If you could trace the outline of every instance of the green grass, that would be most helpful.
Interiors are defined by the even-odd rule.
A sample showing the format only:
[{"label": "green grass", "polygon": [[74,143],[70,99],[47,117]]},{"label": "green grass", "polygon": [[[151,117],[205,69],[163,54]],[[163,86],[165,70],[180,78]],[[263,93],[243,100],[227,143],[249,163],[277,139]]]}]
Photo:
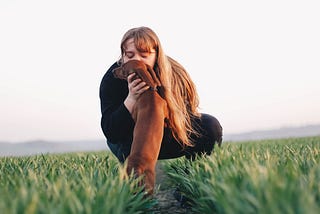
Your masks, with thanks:
[{"label": "green grass", "polygon": [[109,153],[90,153],[84,154],[48,155],[27,157],[5,158],[0,158],[0,212],[3,213],[142,213],[148,210],[153,205],[154,201],[143,198],[143,192],[137,186],[137,182],[125,175],[123,168],[119,165],[116,159]]},{"label": "green grass", "polygon": [[[221,149],[216,147],[214,153],[208,157],[199,157],[192,163],[184,158],[160,161],[169,176],[170,182],[166,188],[172,188],[178,185],[182,191],[192,202],[191,212],[198,213],[306,213],[320,213],[320,137],[287,139],[236,143],[224,143]],[[0,213],[124,213],[151,213],[155,205],[156,201],[144,198],[142,189],[136,186],[138,181],[126,176],[124,169],[110,152],[102,152],[100,153],[87,153],[55,155],[41,155],[26,157],[14,157],[0,158]]]},{"label": "green grass", "polygon": [[309,213],[320,213],[320,137],[312,137],[308,138],[300,138],[277,140],[261,141],[237,143],[225,143],[222,148],[216,148],[215,153],[208,158],[198,157],[197,161],[191,162],[183,158],[167,161],[164,166],[173,184],[179,186],[185,196],[192,200],[192,208],[194,212],[199,213]]}]

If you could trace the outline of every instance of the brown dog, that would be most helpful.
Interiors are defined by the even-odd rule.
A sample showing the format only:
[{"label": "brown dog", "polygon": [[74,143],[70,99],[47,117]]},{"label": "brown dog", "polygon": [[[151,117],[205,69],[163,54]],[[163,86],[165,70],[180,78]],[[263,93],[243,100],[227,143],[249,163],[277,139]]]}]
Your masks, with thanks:
[{"label": "brown dog", "polygon": [[133,137],[133,140],[130,153],[127,159],[127,173],[130,174],[133,170],[135,175],[138,176],[143,175],[145,179],[143,179],[146,191],[149,195],[153,193],[155,182],[155,168],[159,153],[163,136],[164,122],[167,115],[167,102],[161,97],[157,91],[157,87],[161,87],[161,84],[152,68],[140,61],[136,60],[131,60],[113,71],[114,77],[126,80],[128,75],[134,72],[145,82],[149,85],[151,90],[148,90],[141,94],[136,103],[133,110],[132,116],[135,122]]}]

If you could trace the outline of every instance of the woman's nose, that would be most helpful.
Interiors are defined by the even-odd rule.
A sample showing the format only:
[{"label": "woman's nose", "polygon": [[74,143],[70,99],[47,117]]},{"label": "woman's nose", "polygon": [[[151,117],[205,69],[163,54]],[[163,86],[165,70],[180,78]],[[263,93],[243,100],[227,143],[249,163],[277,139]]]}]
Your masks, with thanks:
[{"label": "woman's nose", "polygon": [[137,53],[132,59],[136,60],[141,61],[141,58]]}]

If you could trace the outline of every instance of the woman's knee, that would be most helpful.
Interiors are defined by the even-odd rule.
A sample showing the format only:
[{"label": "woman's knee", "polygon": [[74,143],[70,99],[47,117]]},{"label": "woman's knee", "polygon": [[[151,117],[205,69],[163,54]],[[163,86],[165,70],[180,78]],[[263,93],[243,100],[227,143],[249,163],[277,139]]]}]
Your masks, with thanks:
[{"label": "woman's knee", "polygon": [[199,155],[210,155],[212,152],[214,148],[215,143],[216,143],[220,146],[222,142],[222,127],[219,121],[214,117],[210,115],[206,114],[201,114],[201,118],[195,123],[195,126],[198,131],[200,135],[196,135],[194,139],[194,145],[193,147],[189,147],[185,150],[185,154],[187,158],[192,159],[198,154]]},{"label": "woman's knee", "polygon": [[223,130],[223,129],[220,123],[216,118],[211,115],[207,114],[201,114],[201,128],[204,130],[204,134],[208,137],[214,140],[214,142],[217,142],[219,146],[220,146],[222,142]]}]

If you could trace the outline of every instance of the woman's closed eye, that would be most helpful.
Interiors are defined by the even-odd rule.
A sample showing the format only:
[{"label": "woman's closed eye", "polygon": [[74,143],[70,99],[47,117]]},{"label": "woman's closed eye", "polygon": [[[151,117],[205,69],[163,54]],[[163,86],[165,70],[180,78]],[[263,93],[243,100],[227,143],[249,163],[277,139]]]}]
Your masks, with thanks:
[{"label": "woman's closed eye", "polygon": [[132,52],[125,52],[126,57],[131,58],[135,57],[134,56],[134,53]]},{"label": "woman's closed eye", "polygon": [[[149,52],[145,52],[137,54],[142,58],[147,58],[151,55],[150,54]],[[127,52],[126,51],[125,56],[130,59],[134,58],[135,54],[136,53],[131,52]]]},{"label": "woman's closed eye", "polygon": [[147,58],[150,54],[148,52],[146,53],[142,53],[139,55],[143,58]]}]

